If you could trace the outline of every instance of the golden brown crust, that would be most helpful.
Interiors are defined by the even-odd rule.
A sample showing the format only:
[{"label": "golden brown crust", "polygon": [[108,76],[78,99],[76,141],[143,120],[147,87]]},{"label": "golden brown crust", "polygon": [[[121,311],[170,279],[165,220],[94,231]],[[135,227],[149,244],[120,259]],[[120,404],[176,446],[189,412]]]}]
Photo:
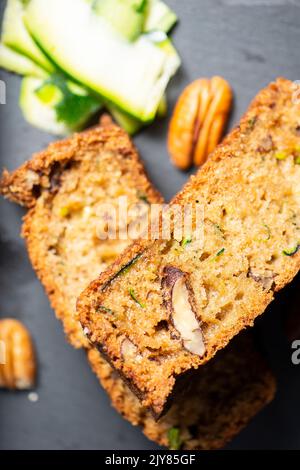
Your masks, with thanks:
[{"label": "golden brown crust", "polygon": [[161,196],[151,184],[146,174],[145,169],[140,160],[136,149],[126,133],[117,126],[112,123],[106,122],[105,126],[98,126],[90,130],[80,133],[78,133],[67,139],[50,144],[46,150],[36,154],[21,167],[11,174],[5,169],[0,182],[0,191],[4,196],[12,201],[29,208],[34,206],[41,190],[50,188],[50,177],[55,166],[55,172],[60,168],[63,170],[68,163],[73,162],[80,161],[83,152],[87,150],[106,148],[104,149],[109,152],[117,152],[124,157],[131,160],[132,168],[132,179],[139,181],[139,185],[143,185],[146,192],[149,198],[156,202],[162,201]]},{"label": "golden brown crust", "polygon": [[[228,302],[228,308],[239,308],[239,313],[226,317],[226,327],[222,328],[222,321],[217,318],[209,318],[210,328],[206,330],[206,354],[201,358],[187,353],[182,349],[180,341],[175,342],[168,335],[167,349],[170,359],[162,361],[163,353],[159,353],[159,343],[149,339],[149,332],[154,330],[156,325],[169,319],[163,314],[160,281],[160,270],[166,259],[166,245],[161,241],[135,243],[105,272],[84,291],[77,303],[82,325],[89,330],[89,339],[109,357],[113,365],[126,380],[132,382],[132,389],[137,390],[143,405],[150,408],[157,417],[163,412],[178,376],[187,370],[198,367],[213,357],[218,350],[226,346],[232,337],[248,326],[252,326],[256,317],[262,313],[273,299],[275,294],[295,277],[300,267],[300,251],[293,256],[283,256],[284,242],[288,243],[289,238],[283,232],[275,247],[259,234],[254,241],[262,244],[256,254],[255,263],[251,260],[251,252],[241,261],[233,254],[238,262],[244,263],[232,277],[238,279],[236,296],[240,295],[238,289],[241,281],[245,287],[244,298]],[[192,177],[183,190],[173,199],[172,204],[195,203],[195,197],[205,204],[206,217],[214,218],[209,206],[217,203],[219,198],[236,195],[235,205],[239,210],[244,192],[251,191],[252,172],[259,182],[254,188],[253,205],[256,190],[264,184],[257,165],[270,170],[271,198],[282,197],[282,206],[285,198],[290,198],[296,206],[299,181],[299,167],[290,156],[284,163],[277,161],[274,151],[261,151],[260,147],[269,136],[266,132],[270,131],[278,149],[291,145],[293,150],[299,147],[299,136],[293,133],[292,126],[299,125],[299,110],[292,100],[293,86],[289,80],[278,79],[258,95],[241,121],[240,126],[233,131],[217,149],[212,157],[196,175]],[[147,288],[139,281],[147,275],[151,289],[152,301],[147,300],[147,306],[141,311],[140,306],[132,303],[128,295],[128,285],[138,286],[143,299],[148,298]],[[124,360],[120,346],[120,340],[127,336],[136,346],[141,361]],[[104,305],[114,312],[113,321],[118,329],[118,339],[110,325],[112,320],[107,314],[95,314],[95,305]],[[184,256],[177,253],[173,257],[176,266],[188,270],[191,276],[195,274]],[[138,254],[143,254],[126,276],[116,277],[121,268],[131,262]],[[271,199],[270,208],[251,215],[252,219],[273,216]],[[285,181],[286,188],[277,188],[271,177],[273,169],[278,181]],[[270,257],[264,265],[260,265],[261,250],[270,252]],[[252,267],[258,270],[263,268],[267,275],[257,276]],[[228,250],[234,250],[234,239],[227,241]],[[254,209],[249,205],[243,216],[246,221],[249,213]],[[211,253],[207,268],[208,272],[213,269]],[[126,311],[130,311],[130,328],[126,323]],[[260,196],[258,191],[258,201],[264,201],[264,195]],[[140,327],[132,328],[138,318]],[[281,226],[278,221],[274,224],[279,231]],[[262,218],[261,225],[267,227],[267,223]],[[279,221],[281,212],[282,208],[277,212]],[[217,313],[223,316],[223,309]],[[292,232],[291,242],[295,240]],[[203,311],[199,309],[200,319]],[[291,187],[286,183],[290,179]],[[196,257],[201,254],[195,252]]]}]

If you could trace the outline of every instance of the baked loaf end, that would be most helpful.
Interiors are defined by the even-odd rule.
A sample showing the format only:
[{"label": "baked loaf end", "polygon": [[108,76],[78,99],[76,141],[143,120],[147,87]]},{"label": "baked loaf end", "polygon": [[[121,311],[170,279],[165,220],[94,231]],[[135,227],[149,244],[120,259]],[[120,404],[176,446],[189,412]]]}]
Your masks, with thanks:
[{"label": "baked loaf end", "polygon": [[[208,361],[242,329],[252,324],[274,298],[274,293],[291,281],[298,272],[300,263],[299,243],[300,214],[299,210],[300,192],[299,137],[300,107],[293,99],[294,85],[286,79],[278,79],[259,94],[240,123],[199,172],[173,200],[172,204],[199,204],[204,210],[204,244],[200,249],[196,232],[190,234],[190,244],[174,240],[137,243],[83,293],[77,304],[82,324],[89,332],[89,338],[124,378],[145,406],[158,417],[164,414],[178,377]],[[128,266],[124,273],[123,266]]]},{"label": "baked loaf end", "polygon": [[112,123],[76,135],[69,139],[52,144],[44,151],[36,155],[22,167],[11,174],[5,171],[1,182],[0,190],[7,198],[30,208],[25,218],[23,230],[31,261],[41,281],[45,287],[58,318],[62,320],[67,337],[74,347],[88,346],[88,342],[82,332],[81,326],[75,317],[76,309],[76,298],[86,285],[111,263],[129,245],[129,240],[101,240],[98,235],[106,226],[105,213],[102,209],[107,204],[118,207],[119,197],[126,197],[130,205],[143,205],[160,202],[162,198],[150,183],[136,150],[126,133]]},{"label": "baked loaf end", "polygon": [[255,350],[252,339],[252,334],[241,334],[229,345],[199,371],[195,371],[192,378],[179,399],[175,400],[169,411],[157,423],[149,411],[142,407],[137,397],[130,392],[125,382],[120,379],[117,374],[102,358],[98,351],[94,348],[89,351],[88,355],[93,368],[110,397],[113,405],[121,414],[133,424],[141,427],[146,436],[162,446],[170,447],[170,429],[178,429],[181,450],[210,450],[223,448],[229,441],[241,431],[258,412],[274,398],[276,387],[273,375],[267,367],[261,355]]},{"label": "baked loaf end", "polygon": [[95,348],[91,348],[74,316],[76,299],[84,287],[103,269],[122,251],[124,243],[101,241],[94,237],[99,221],[93,214],[101,201],[111,202],[116,200],[116,195],[128,194],[131,202],[148,199],[152,202],[158,202],[162,199],[149,183],[135,150],[128,138],[118,127],[110,125],[105,129],[99,128],[52,145],[12,174],[6,173],[1,182],[1,191],[9,198],[19,203],[30,207],[23,230],[32,262],[46,288],[57,315],[62,320],[69,340],[76,346],[86,348],[88,358],[103,387],[111,398],[113,406],[132,424],[141,426],[146,436],[161,445],[169,447],[169,431],[174,427],[180,431],[180,441],[184,449],[205,449],[222,447],[264,406],[273,398],[275,390],[274,378],[257,352],[255,352],[250,339],[236,345],[232,350],[211,363],[204,374],[195,376],[192,389],[187,391],[187,399],[183,405],[175,405],[163,420],[156,423],[150,413],[145,410],[135,396]]}]

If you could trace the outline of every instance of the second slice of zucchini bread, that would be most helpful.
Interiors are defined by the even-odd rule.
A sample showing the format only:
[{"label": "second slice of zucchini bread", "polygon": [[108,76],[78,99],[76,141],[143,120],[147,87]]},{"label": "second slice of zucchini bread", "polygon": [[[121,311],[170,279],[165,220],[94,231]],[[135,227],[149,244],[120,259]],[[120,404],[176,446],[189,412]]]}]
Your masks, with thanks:
[{"label": "second slice of zucchini bread", "polygon": [[292,280],[299,270],[300,262],[300,112],[299,103],[294,100],[294,86],[289,80],[279,79],[258,94],[240,124],[217,149],[212,157],[174,200],[170,206],[191,204],[204,210],[203,225],[204,237],[203,246],[199,247],[198,232],[192,230],[188,238],[180,241],[175,239],[138,242],[82,294],[77,303],[82,324],[90,340],[106,357],[140,399],[143,406],[149,407],[157,418],[166,410],[178,377],[206,363],[240,331],[254,322],[274,298],[274,294]]},{"label": "second slice of zucchini bread", "polygon": [[[140,202],[144,204],[160,202],[161,198],[147,178],[136,151],[127,135],[116,126],[107,123],[106,127],[98,128],[51,145],[48,149],[34,156],[33,159],[11,174],[5,173],[1,183],[1,189],[5,196],[29,208],[24,224],[23,231],[32,263],[45,287],[58,317],[63,323],[68,339],[74,346],[86,348],[89,361],[116,409],[134,425],[139,425],[148,437],[161,445],[189,449],[209,449],[222,447],[264,406],[273,398],[275,389],[274,379],[261,357],[255,350],[250,338],[240,341],[222,354],[200,374],[193,378],[193,387],[187,390],[186,401],[175,404],[164,418],[157,424],[153,418],[141,405],[135,396],[97,351],[87,341],[75,316],[75,302],[82,289],[123,250],[130,240],[100,240],[95,233],[101,220],[97,209],[101,203],[117,203],[119,197],[127,195],[130,203]],[[178,436],[174,443],[170,438],[172,433]]]}]

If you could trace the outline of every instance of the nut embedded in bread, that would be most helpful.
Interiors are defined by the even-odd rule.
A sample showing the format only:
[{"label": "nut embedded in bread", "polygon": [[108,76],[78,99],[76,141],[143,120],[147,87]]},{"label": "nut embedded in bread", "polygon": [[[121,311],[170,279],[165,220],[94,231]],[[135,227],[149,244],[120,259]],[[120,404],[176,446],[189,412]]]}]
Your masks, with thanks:
[{"label": "nut embedded in bread", "polygon": [[[200,204],[204,211],[204,244],[200,250],[196,232],[191,233],[191,243],[185,244],[174,239],[170,241],[160,240],[147,243],[138,242],[83,293],[77,304],[83,326],[89,328],[91,341],[104,354],[140,398],[142,404],[159,417],[165,412],[178,378],[187,371],[197,368],[209,360],[245,327],[253,325],[255,318],[261,314],[274,298],[275,294],[294,278],[300,267],[299,236],[300,217],[299,202],[300,187],[299,138],[300,107],[293,99],[294,85],[286,79],[278,79],[259,94],[237,128],[228,137],[199,172],[173,200],[172,205]],[[163,284],[166,267],[183,272],[193,301],[193,308],[202,333],[198,343],[205,346],[205,353],[197,354],[188,350],[165,302]],[[120,346],[125,337],[137,347],[138,362],[133,355],[125,359],[120,353]],[[132,301],[128,290],[135,285],[135,292],[144,308]],[[119,276],[120,268],[137,259],[125,275]],[[108,308],[111,313],[99,312],[99,305]]]},{"label": "nut embedded in bread", "polygon": [[201,357],[205,355],[205,346],[201,329],[201,325],[193,308],[193,302],[191,298],[192,292],[188,285],[188,281],[184,273],[180,270],[170,266],[164,268],[164,277],[162,281],[162,286],[164,293],[165,305],[169,310],[169,318],[180,337],[184,348],[188,351]]}]

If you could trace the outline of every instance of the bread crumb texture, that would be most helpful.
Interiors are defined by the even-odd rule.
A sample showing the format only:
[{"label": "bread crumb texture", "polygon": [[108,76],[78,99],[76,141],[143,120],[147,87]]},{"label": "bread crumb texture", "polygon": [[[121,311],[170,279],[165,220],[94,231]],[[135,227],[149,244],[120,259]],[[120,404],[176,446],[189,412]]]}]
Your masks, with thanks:
[{"label": "bread crumb texture", "polygon": [[[129,204],[144,204],[158,202],[162,199],[149,182],[135,149],[126,134],[117,127],[111,125],[76,135],[70,139],[50,145],[47,150],[37,155],[20,169],[10,175],[5,172],[1,185],[2,192],[11,199],[30,207],[24,222],[23,231],[32,263],[47,290],[53,307],[64,324],[66,334],[73,345],[78,348],[88,343],[74,314],[77,297],[87,284],[87,280],[93,279],[128,246],[129,240],[101,240],[98,234],[106,229],[107,219],[111,214],[108,207],[115,207],[118,212],[118,198],[126,196]],[[141,201],[141,193],[145,198]],[[108,213],[104,210],[107,205]]]}]

